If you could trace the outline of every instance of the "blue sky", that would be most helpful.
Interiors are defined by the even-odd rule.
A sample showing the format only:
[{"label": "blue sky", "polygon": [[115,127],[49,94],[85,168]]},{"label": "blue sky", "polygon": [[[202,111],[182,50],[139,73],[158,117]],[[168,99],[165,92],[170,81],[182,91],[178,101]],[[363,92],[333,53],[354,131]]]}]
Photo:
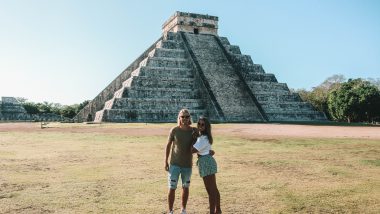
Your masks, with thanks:
[{"label": "blue sky", "polygon": [[160,37],[162,24],[176,11],[191,12],[219,16],[219,35],[227,37],[231,44],[238,45],[243,53],[251,56],[255,64],[262,64],[266,72],[275,74],[279,82],[287,83],[290,88],[304,88],[309,89],[322,83],[326,78],[336,74],[342,74],[347,78],[380,78],[380,1],[374,0],[264,0],[260,1],[250,0],[219,1],[215,0],[166,0],[160,1],[122,0],[0,0],[0,96],[24,97],[33,102],[45,101],[70,105],[94,98],[100,92],[141,54]]}]

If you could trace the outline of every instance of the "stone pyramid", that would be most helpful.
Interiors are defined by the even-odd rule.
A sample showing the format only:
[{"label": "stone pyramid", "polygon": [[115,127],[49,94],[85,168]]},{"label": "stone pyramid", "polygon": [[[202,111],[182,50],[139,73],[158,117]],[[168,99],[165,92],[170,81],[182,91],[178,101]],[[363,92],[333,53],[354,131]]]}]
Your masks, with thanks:
[{"label": "stone pyramid", "polygon": [[261,65],[253,63],[250,56],[241,54],[239,47],[230,44],[227,38],[218,36],[218,17],[214,16],[180,12],[177,12],[163,24],[163,35],[126,69],[83,109],[78,114],[75,119],[79,122],[87,121],[102,122],[175,122],[180,109],[185,108],[189,109],[194,119],[203,115],[216,122],[259,122],[282,121],[315,121],[326,120],[325,114],[315,110],[311,104],[302,101],[298,94],[291,92],[285,83],[278,83],[274,75],[265,72]]}]

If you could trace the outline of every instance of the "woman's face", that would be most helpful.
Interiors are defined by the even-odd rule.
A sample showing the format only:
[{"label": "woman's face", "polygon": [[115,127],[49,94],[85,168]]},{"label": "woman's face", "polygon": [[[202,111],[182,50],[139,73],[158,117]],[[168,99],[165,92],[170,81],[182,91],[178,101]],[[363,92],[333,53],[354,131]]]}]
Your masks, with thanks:
[{"label": "woman's face", "polygon": [[199,120],[197,125],[200,132],[201,130],[201,132],[204,131],[205,131],[205,122],[203,120]]}]

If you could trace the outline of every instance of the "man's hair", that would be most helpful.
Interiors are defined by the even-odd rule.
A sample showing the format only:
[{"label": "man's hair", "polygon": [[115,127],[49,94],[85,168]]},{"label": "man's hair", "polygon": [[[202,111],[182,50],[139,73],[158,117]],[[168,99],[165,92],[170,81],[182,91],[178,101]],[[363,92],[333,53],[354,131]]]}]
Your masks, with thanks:
[{"label": "man's hair", "polygon": [[181,125],[180,122],[180,118],[181,120],[180,116],[184,114],[188,114],[190,117],[188,121],[188,125],[191,125],[192,124],[191,117],[190,113],[188,109],[181,109],[179,112],[177,119],[177,123],[179,127]]}]

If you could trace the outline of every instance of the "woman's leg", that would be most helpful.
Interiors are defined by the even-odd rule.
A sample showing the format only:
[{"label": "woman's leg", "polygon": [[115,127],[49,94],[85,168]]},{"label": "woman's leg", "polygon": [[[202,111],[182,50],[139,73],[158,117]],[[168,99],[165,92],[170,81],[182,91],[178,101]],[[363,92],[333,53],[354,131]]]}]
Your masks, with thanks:
[{"label": "woman's leg", "polygon": [[203,177],[203,182],[204,180],[205,187],[208,193],[209,198],[210,214],[214,214],[216,209],[216,200],[217,195],[216,189],[215,174],[211,175],[210,175]]},{"label": "woman's leg", "polygon": [[220,195],[219,191],[217,187],[216,181],[216,177],[215,176],[215,180],[216,194],[216,208],[215,212],[216,214],[220,214],[222,213],[220,203]]}]

